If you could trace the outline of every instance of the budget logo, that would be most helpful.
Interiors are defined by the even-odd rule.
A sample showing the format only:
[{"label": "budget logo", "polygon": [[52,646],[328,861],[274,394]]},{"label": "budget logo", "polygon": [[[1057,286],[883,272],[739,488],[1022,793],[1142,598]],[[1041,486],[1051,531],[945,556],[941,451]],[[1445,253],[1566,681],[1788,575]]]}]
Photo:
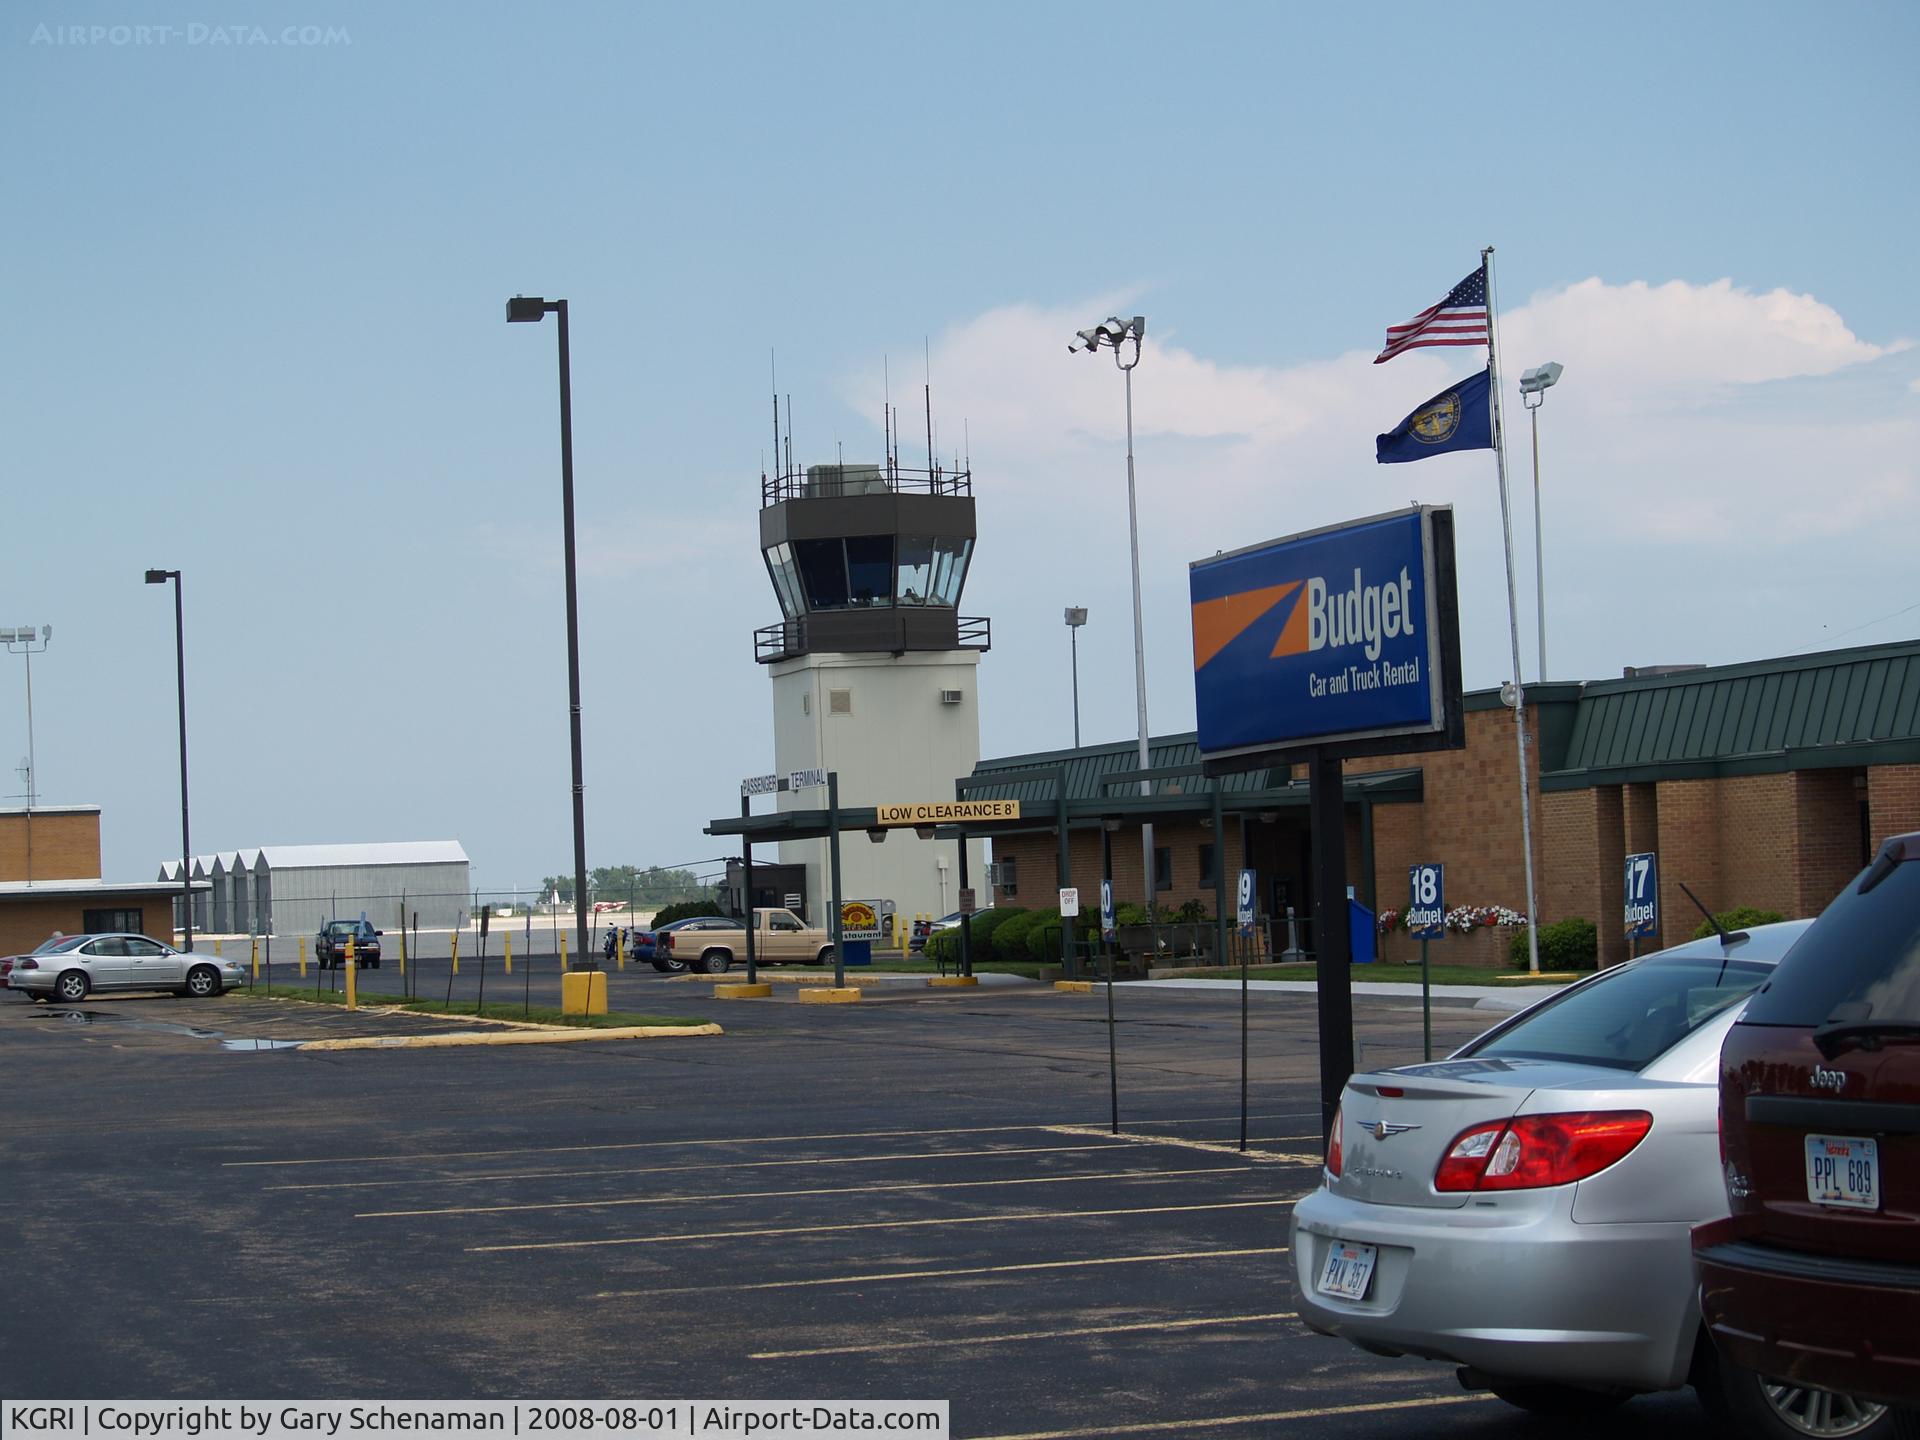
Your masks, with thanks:
[{"label": "budget logo", "polygon": [[1360,645],[1368,661],[1379,660],[1385,642],[1415,632],[1411,574],[1403,565],[1395,576],[1370,584],[1361,568],[1353,568],[1350,582],[1338,590],[1331,589],[1325,576],[1293,581],[1192,603],[1196,671],[1201,669],[1274,611],[1285,616],[1266,658],[1275,659]]}]

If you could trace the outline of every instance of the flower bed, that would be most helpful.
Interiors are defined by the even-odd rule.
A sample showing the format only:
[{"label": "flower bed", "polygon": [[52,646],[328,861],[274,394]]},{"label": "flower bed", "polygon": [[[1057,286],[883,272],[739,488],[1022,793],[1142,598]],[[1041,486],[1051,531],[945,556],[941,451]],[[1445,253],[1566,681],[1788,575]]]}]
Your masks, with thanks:
[{"label": "flower bed", "polygon": [[[1450,908],[1445,917],[1446,938],[1433,943],[1429,958],[1437,963],[1498,970],[1506,967],[1508,950],[1514,928],[1526,924],[1526,916],[1503,906],[1467,906]],[[1378,916],[1380,958],[1387,963],[1417,963],[1421,944],[1405,930],[1403,910],[1385,910]]]}]

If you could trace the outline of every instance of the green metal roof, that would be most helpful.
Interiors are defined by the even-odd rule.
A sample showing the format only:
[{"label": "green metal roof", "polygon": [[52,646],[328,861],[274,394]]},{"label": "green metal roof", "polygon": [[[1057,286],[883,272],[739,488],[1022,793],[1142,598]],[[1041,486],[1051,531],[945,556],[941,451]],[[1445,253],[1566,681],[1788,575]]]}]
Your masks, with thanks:
[{"label": "green metal roof", "polygon": [[1666,779],[1920,761],[1920,640],[1589,684],[1581,692],[1563,761],[1542,779],[1543,789],[1562,789]]}]

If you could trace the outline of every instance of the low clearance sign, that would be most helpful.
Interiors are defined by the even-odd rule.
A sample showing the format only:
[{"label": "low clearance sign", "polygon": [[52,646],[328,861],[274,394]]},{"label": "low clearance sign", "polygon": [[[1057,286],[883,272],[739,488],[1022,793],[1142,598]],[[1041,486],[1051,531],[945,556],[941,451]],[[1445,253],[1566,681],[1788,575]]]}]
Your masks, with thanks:
[{"label": "low clearance sign", "polygon": [[994,801],[920,802],[876,806],[877,824],[881,826],[922,826],[949,823],[1013,820],[1020,819],[1020,801]]},{"label": "low clearance sign", "polygon": [[1440,731],[1444,726],[1442,661],[1430,508],[1420,507],[1285,538],[1195,563],[1189,569],[1199,747],[1207,756],[1332,740]]}]

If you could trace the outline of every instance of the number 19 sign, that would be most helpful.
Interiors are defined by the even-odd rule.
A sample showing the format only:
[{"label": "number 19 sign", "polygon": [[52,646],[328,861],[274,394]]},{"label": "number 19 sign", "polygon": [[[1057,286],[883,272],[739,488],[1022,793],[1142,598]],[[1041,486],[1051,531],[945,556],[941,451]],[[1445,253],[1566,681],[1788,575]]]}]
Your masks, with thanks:
[{"label": "number 19 sign", "polygon": [[1659,927],[1657,865],[1656,855],[1650,852],[1626,856],[1625,862],[1625,896],[1624,915],[1625,933],[1628,938],[1649,938],[1657,935]]},{"label": "number 19 sign", "polygon": [[1256,877],[1253,869],[1242,869],[1239,873],[1236,900],[1236,918],[1239,931],[1243,937],[1251,937],[1254,931],[1255,917],[1255,897]]},{"label": "number 19 sign", "polygon": [[1410,896],[1407,920],[1410,937],[1419,940],[1439,940],[1445,937],[1444,866],[1438,863],[1410,865]]}]

